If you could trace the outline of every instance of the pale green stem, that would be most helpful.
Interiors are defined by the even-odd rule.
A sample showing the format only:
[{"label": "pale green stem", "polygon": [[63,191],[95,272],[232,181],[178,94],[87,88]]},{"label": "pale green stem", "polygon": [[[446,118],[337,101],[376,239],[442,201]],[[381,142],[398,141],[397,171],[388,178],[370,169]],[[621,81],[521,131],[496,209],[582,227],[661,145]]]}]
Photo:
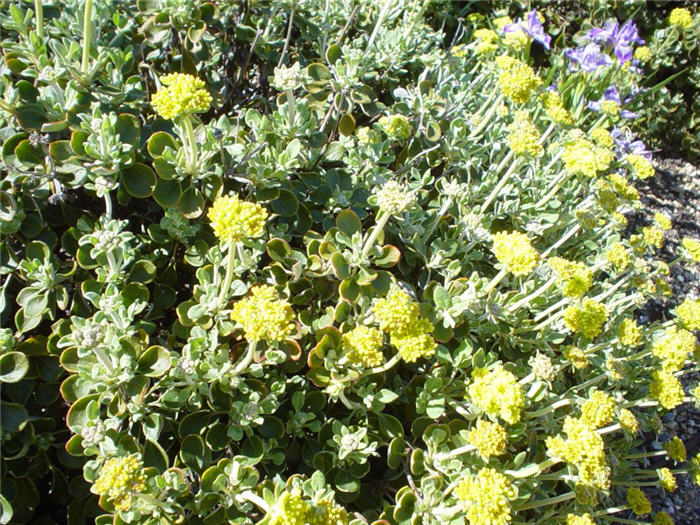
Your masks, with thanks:
[{"label": "pale green stem", "polygon": [[114,373],[114,366],[109,358],[102,350],[98,348],[94,348],[94,353],[112,376]]},{"label": "pale green stem", "polygon": [[35,10],[37,34],[40,40],[44,38],[44,25],[43,4],[43,0],[35,0]]},{"label": "pale green stem", "polygon": [[564,502],[575,498],[575,492],[570,492],[568,493],[553,497],[539,500],[536,500],[520,506],[516,507],[516,511],[523,511],[556,504]]},{"label": "pale green stem", "polygon": [[481,207],[480,212],[482,214],[486,213],[495,199],[496,199],[502,188],[506,185],[514,171],[516,170],[519,164],[518,158],[511,165],[507,171],[502,177],[498,183],[494,188],[491,193]]},{"label": "pale green stem", "polygon": [[534,411],[527,411],[523,414],[529,418],[535,418],[540,417],[556,410],[560,408],[568,406],[572,404],[572,400],[567,398],[561,399],[548,406],[538,410]]},{"label": "pale green stem", "polygon": [[115,258],[111,251],[107,251],[106,253],[106,257],[108,262],[110,272],[110,276],[119,273],[120,269]]},{"label": "pale green stem", "polygon": [[596,430],[596,432],[600,435],[602,435],[614,432],[621,429],[622,428],[620,424],[616,423],[617,424],[610,425],[606,427]]},{"label": "pale green stem", "polygon": [[440,220],[445,214],[451,205],[452,203],[452,198],[448,197],[439,211],[430,227],[426,231],[423,235],[423,242],[426,243],[439,223]]},{"label": "pale green stem", "polygon": [[549,247],[546,251],[541,254],[544,259],[548,254],[557,249],[567,241],[578,232],[581,228],[580,224],[577,224],[570,230],[554,244]]},{"label": "pale green stem", "polygon": [[219,305],[224,305],[227,301],[232,281],[233,281],[236,256],[236,248],[235,244],[232,240],[228,245],[228,248],[226,256],[226,271],[223,283],[219,292]]},{"label": "pale green stem", "polygon": [[476,447],[472,445],[465,445],[463,446],[445,453],[437,454],[435,457],[436,460],[441,461],[474,451]]},{"label": "pale green stem", "polygon": [[633,454],[625,456],[625,459],[640,459],[667,455],[667,452],[665,450],[661,450],[659,451],[644,453]]},{"label": "pale green stem", "polygon": [[349,400],[343,391],[341,391],[338,396],[341,401],[349,410],[354,410],[361,409],[364,407],[360,404]]},{"label": "pale green stem", "polygon": [[508,269],[502,269],[487,285],[483,290],[483,294],[486,295],[492,290],[505,278],[508,273]]},{"label": "pale green stem", "polygon": [[530,294],[519,301],[513,304],[506,309],[510,312],[514,312],[522,306],[528,303],[534,299],[538,297],[548,290],[555,282],[558,278],[554,276]]},{"label": "pale green stem", "polygon": [[241,361],[237,363],[232,371],[232,375],[236,376],[240,374],[250,365],[254,358],[255,354],[255,349],[258,341],[250,341],[247,348],[246,353]]},{"label": "pale green stem", "polygon": [[[599,375],[571,388],[566,392],[567,394],[573,392],[580,390],[583,390],[600,382],[607,378],[607,374],[604,373]],[[588,354],[591,352],[586,352],[584,353]]]},{"label": "pale green stem", "polygon": [[479,136],[490,122],[494,112],[496,111],[499,105],[502,100],[502,95],[499,94],[497,100],[493,102],[493,98],[498,92],[498,90],[494,90],[487,101],[485,103],[485,107],[491,104],[485,115],[483,116],[481,121],[475,129],[470,133],[470,137],[474,137]]},{"label": "pale green stem", "polygon": [[369,51],[384,20],[392,3],[392,0],[385,0],[384,4],[378,18],[373,30],[371,34],[366,48],[366,52]]},{"label": "pale green stem", "polygon": [[93,0],[85,0],[83,34],[83,44],[82,63],[81,70],[84,77],[88,75],[91,42],[92,11]]},{"label": "pale green stem", "polygon": [[197,162],[197,151],[195,134],[190,115],[184,115],[182,120],[186,135],[185,139],[186,147],[186,157],[188,161],[188,167],[193,174],[195,170]]},{"label": "pale green stem", "polygon": [[639,408],[650,407],[654,407],[659,405],[659,402],[654,400],[636,400],[638,401],[633,401],[621,404],[619,408],[630,408],[635,407]]},{"label": "pale green stem", "polygon": [[295,109],[295,98],[294,94],[293,89],[286,89],[286,100],[288,109],[289,119],[289,123],[290,127],[294,127],[296,116]]},{"label": "pale green stem", "polygon": [[252,503],[258,507],[268,514],[270,510],[268,505],[264,499],[250,491],[246,491],[239,495],[239,498],[245,501]]},{"label": "pale green stem", "polygon": [[507,475],[514,478],[525,478],[529,477],[536,476],[548,468],[561,462],[561,460],[557,458],[551,458],[539,463],[530,465],[520,470],[515,471],[511,470],[506,470],[505,473]]},{"label": "pale green stem", "polygon": [[113,210],[111,197],[108,191],[104,196],[105,204],[105,212],[107,220],[111,219],[112,217]]},{"label": "pale green stem", "polygon": [[376,224],[370,235],[367,239],[362,249],[361,254],[362,258],[366,257],[373,245],[387,223],[391,216],[390,214],[380,211],[378,216],[376,220]]},{"label": "pale green stem", "polygon": [[[636,520],[626,519],[612,516],[602,515],[596,514],[595,516],[605,520],[613,521],[615,523],[635,525],[649,525],[649,522],[645,522]],[[625,510],[629,510],[629,507],[626,507]]]},{"label": "pale green stem", "polygon": [[373,375],[378,373],[382,373],[394,367],[401,359],[400,354],[396,354],[388,361],[382,365],[370,369],[364,372],[362,375],[365,376]]}]

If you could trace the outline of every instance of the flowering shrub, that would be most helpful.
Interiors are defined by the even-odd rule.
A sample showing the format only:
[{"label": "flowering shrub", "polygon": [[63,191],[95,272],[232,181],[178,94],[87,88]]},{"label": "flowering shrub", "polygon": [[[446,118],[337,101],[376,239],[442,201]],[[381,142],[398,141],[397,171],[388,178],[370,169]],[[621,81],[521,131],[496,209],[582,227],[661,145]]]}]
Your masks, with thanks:
[{"label": "flowering shrub", "polygon": [[[643,323],[638,310],[649,301],[669,299],[669,265],[655,257],[673,220],[644,210],[634,183],[655,175],[650,151],[630,130],[643,76],[654,72],[633,19],[586,30],[567,47],[547,33],[546,19],[532,9],[518,18],[474,17],[448,35],[452,15],[436,2],[179,2],[37,1],[32,6],[0,1],[4,59],[0,73],[1,207],[0,360],[2,447],[0,523],[74,522],[252,524],[424,524],[591,523],[642,518],[668,524],[670,517],[651,506],[644,488],[676,489],[678,474],[700,479],[700,457],[675,436],[658,452],[642,452],[643,435],[663,433],[662,414],[683,403],[697,402],[700,386],[687,393],[679,378],[697,369],[700,310],[697,297],[681,297],[667,319]],[[685,238],[672,265],[699,263],[700,239]],[[667,23],[687,39],[699,19],[692,12],[672,14]],[[646,458],[661,455],[666,462],[657,471]]]}]

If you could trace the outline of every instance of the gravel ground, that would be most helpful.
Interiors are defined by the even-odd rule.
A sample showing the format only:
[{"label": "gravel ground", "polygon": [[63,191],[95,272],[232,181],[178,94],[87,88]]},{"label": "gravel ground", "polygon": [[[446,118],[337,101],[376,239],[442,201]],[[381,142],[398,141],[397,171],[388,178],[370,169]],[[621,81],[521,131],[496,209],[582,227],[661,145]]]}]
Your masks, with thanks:
[{"label": "gravel ground", "polygon": [[[674,259],[681,238],[686,236],[700,238],[700,169],[681,159],[664,159],[656,162],[657,175],[639,186],[643,204],[654,212],[661,211],[670,216],[673,222],[673,229],[666,233],[666,241],[660,257],[669,262]],[[659,488],[645,491],[651,501],[655,511],[663,510],[669,513],[676,525],[700,525],[700,488],[691,481],[688,475],[677,476],[678,488],[674,493],[664,494]],[[695,456],[700,451],[700,410],[691,404],[685,404],[662,417],[668,432],[647,443],[647,450],[661,450],[661,444],[676,435],[686,443],[688,458]],[[668,310],[688,296],[695,298],[700,298],[700,272],[697,266],[679,264],[672,269],[671,280],[674,296],[669,305],[665,309],[658,305],[649,305],[648,314],[650,318],[668,317]],[[700,373],[696,372],[682,377],[686,391],[700,382]],[[649,465],[656,468],[666,466],[672,469],[677,468],[670,462],[660,461]]]}]

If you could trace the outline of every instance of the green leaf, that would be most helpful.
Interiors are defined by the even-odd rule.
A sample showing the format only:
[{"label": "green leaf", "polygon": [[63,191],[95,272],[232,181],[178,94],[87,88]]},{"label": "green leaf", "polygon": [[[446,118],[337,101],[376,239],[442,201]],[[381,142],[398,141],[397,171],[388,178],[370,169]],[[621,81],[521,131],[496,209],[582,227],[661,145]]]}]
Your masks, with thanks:
[{"label": "green leaf", "polygon": [[284,239],[278,238],[273,238],[268,241],[266,246],[268,255],[272,260],[277,261],[283,262],[287,258],[288,258],[292,255],[292,251],[290,246]]},{"label": "green leaf", "polygon": [[350,278],[350,268],[347,262],[342,254],[338,252],[334,252],[331,257],[331,263],[333,270],[334,275],[339,279],[343,280]]},{"label": "green leaf", "polygon": [[340,212],[336,218],[336,226],[350,238],[353,234],[362,231],[362,224],[360,219],[355,212],[349,209],[347,209]]},{"label": "green leaf", "polygon": [[45,157],[43,151],[32,145],[28,140],[24,140],[19,143],[14,152],[17,160],[27,165],[38,165],[43,164]]},{"label": "green leaf", "polygon": [[5,432],[17,432],[23,429],[29,418],[29,414],[23,406],[19,404],[0,401],[0,427]]},{"label": "green leaf", "polygon": [[343,114],[339,120],[338,125],[338,129],[339,133],[345,136],[350,136],[354,131],[356,126],[355,119],[349,114]]},{"label": "green leaf", "polygon": [[352,493],[357,492],[360,488],[360,481],[352,476],[350,473],[343,471],[338,471],[335,475],[333,480],[336,488],[341,492],[348,493]]},{"label": "green leaf", "polygon": [[142,163],[135,163],[128,167],[121,170],[121,181],[127,193],[137,198],[146,198],[152,195],[157,179],[155,174],[151,168]]},{"label": "green leaf", "polygon": [[181,197],[182,193],[180,182],[176,180],[167,180],[159,178],[156,184],[153,195],[154,198],[159,205],[164,208],[168,208],[177,205]]},{"label": "green leaf", "polygon": [[89,418],[88,413],[88,409],[91,402],[98,403],[99,401],[100,394],[93,394],[82,397],[72,405],[68,411],[66,418],[66,422],[69,428],[75,433],[79,433],[81,428],[85,425]]},{"label": "green leaf", "polygon": [[139,369],[147,376],[152,377],[161,377],[171,368],[170,352],[162,346],[155,345],[150,347],[139,357],[138,362]]},{"label": "green leaf", "polygon": [[152,467],[157,469],[161,473],[167,470],[169,462],[167,454],[158,443],[147,438],[144,447],[143,457],[144,465],[147,467]]},{"label": "green leaf", "polygon": [[384,268],[389,268],[395,266],[399,261],[401,257],[401,253],[399,249],[392,245],[387,244],[383,246],[380,255],[374,258],[373,262],[377,265]]},{"label": "green leaf", "polygon": [[39,130],[46,119],[44,114],[39,105],[31,105],[16,109],[15,116],[20,126],[26,130]]},{"label": "green leaf", "polygon": [[59,163],[61,163],[75,156],[75,153],[72,148],[69,140],[61,140],[52,142],[49,146],[49,152],[53,160]]},{"label": "green leaf", "polygon": [[189,219],[194,219],[199,217],[203,213],[205,204],[204,198],[200,191],[190,187],[182,193],[180,201],[178,205],[183,215]]},{"label": "green leaf", "polygon": [[340,284],[339,289],[339,293],[341,297],[349,303],[354,304],[358,299],[360,295],[361,291],[361,287],[357,283],[355,279],[344,279]]},{"label": "green leaf", "polygon": [[176,152],[179,148],[177,141],[170,133],[159,131],[150,136],[147,142],[147,151],[153,158],[160,157],[167,147]]},{"label": "green leaf", "polygon": [[299,208],[299,203],[295,195],[289,191],[285,190],[280,190],[278,198],[272,201],[270,205],[274,212],[284,217],[291,217],[295,215]]},{"label": "green leaf", "polygon": [[211,462],[211,452],[204,442],[201,436],[194,434],[190,434],[184,438],[180,447],[180,457],[182,461],[196,472],[201,471]]},{"label": "green leaf", "polygon": [[262,440],[258,436],[250,435],[243,443],[241,450],[242,457],[238,457],[244,464],[252,466],[261,461],[264,455],[264,445]]},{"label": "green leaf", "polygon": [[0,383],[16,383],[22,379],[26,374],[29,368],[29,362],[26,356],[20,352],[13,351],[0,355]]},{"label": "green leaf", "polygon": [[144,259],[142,259],[135,262],[131,269],[127,278],[127,282],[139,282],[145,284],[152,282],[156,275],[156,267],[152,262]]}]

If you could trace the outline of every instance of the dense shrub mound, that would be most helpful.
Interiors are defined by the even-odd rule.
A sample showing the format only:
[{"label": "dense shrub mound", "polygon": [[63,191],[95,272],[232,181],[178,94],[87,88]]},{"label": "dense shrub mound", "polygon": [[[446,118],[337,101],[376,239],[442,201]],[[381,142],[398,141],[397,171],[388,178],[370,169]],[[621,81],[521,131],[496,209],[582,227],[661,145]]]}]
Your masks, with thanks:
[{"label": "dense shrub mound", "polygon": [[[566,46],[535,10],[516,17],[455,16],[449,3],[414,1],[181,1],[177,0],[1,2],[2,47],[0,227],[2,488],[0,523],[171,523],[301,525],[361,524],[670,523],[668,515],[651,508],[644,488],[677,489],[675,476],[691,474],[700,482],[700,462],[678,437],[665,441],[661,452],[641,452],[644,440],[663,431],[662,415],[680,404],[697,402],[700,390],[685,391],[679,377],[697,370],[700,303],[681,296],[668,320],[642,321],[637,312],[648,300],[667,301],[669,266],[656,257],[672,218],[644,211],[634,181],[655,176],[650,152],[629,127],[664,85],[648,83],[668,43],[696,38],[700,20],[688,9],[670,9],[662,32],[645,44],[632,19],[583,28]],[[700,262],[700,240],[684,238],[674,265]]]}]

